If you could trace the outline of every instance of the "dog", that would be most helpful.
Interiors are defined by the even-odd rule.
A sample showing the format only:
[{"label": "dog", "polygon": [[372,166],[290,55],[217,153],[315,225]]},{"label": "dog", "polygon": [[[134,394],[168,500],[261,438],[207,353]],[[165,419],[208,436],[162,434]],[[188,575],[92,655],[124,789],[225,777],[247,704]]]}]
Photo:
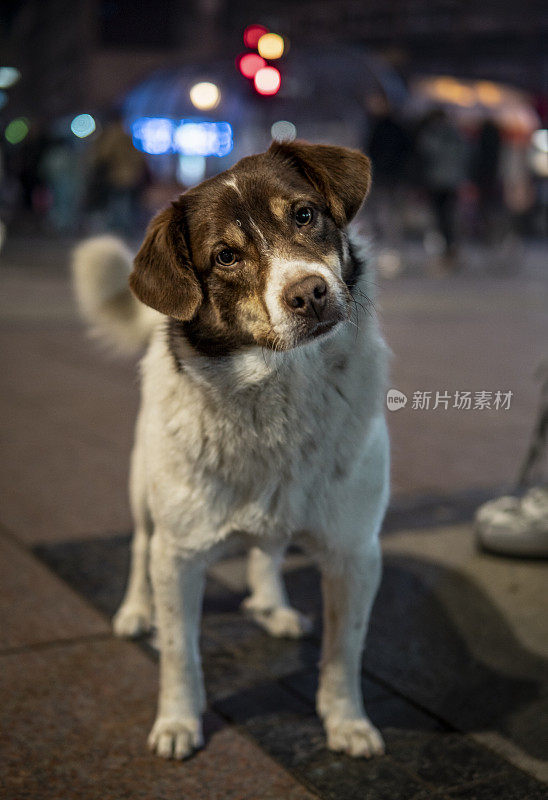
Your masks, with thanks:
[{"label": "dog", "polygon": [[124,349],[149,344],[141,364],[142,398],[131,462],[130,497],[135,526],[128,588],[113,622],[116,635],[134,638],[150,631],[154,606],[160,653],[160,685],[157,717],[149,737],[149,748],[164,758],[184,759],[203,744],[201,717],[205,700],[198,641],[206,567],[235,547],[249,546],[247,613],[271,635],[297,637],[308,633],[310,622],[289,604],[279,569],[289,542],[296,542],[315,558],[322,574],[323,636],[317,708],[324,725],[329,748],[363,758],[383,753],[383,739],[364,711],[360,678],[362,653],[370,612],[381,576],[379,533],[389,495],[389,443],[383,409],[388,355],[373,308],[371,266],[367,249],[349,225],[368,193],[371,177],[369,158],[354,149],[297,142],[272,144],[267,152],[245,158],[226,171],[185,192],[154,218],[131,268],[131,255],[121,242],[107,235],[80,244],[73,261],[76,291],[83,314],[98,334]]}]

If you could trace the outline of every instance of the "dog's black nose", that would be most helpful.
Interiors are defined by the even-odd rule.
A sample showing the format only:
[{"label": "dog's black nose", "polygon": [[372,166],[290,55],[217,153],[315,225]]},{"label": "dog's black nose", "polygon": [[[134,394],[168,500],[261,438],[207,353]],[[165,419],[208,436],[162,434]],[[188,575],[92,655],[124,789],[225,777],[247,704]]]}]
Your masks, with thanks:
[{"label": "dog's black nose", "polygon": [[324,279],[318,275],[313,275],[299,280],[285,288],[282,294],[283,299],[286,304],[293,312],[306,317],[314,318],[321,322],[323,313],[327,304],[327,285]]}]

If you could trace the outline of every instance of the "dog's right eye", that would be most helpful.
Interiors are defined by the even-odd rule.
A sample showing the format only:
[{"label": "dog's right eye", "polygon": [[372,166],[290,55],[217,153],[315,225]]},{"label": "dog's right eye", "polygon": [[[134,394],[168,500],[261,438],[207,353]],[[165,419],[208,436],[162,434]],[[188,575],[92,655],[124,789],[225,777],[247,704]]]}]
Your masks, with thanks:
[{"label": "dog's right eye", "polygon": [[311,223],[313,216],[313,212],[311,208],[306,206],[298,209],[295,213],[295,220],[298,227],[303,227]]},{"label": "dog's right eye", "polygon": [[217,254],[216,259],[217,263],[223,266],[233,266],[237,261],[236,255],[233,250],[229,248],[225,248]]}]

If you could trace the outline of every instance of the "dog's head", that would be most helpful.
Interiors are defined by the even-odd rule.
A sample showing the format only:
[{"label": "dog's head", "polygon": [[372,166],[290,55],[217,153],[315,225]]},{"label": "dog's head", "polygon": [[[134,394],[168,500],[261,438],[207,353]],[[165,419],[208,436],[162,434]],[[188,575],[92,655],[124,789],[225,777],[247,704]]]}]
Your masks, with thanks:
[{"label": "dog's head", "polygon": [[283,351],[321,336],[349,317],[350,297],[347,285],[348,253],[344,229],[360,208],[370,186],[370,163],[366,156],[355,150],[296,142],[289,144],[274,143],[266,153],[245,158],[227,171],[188,191],[153,220],[135,262],[130,281],[131,289],[142,302],[183,323],[183,330],[193,345],[209,354],[224,354],[250,344]]}]

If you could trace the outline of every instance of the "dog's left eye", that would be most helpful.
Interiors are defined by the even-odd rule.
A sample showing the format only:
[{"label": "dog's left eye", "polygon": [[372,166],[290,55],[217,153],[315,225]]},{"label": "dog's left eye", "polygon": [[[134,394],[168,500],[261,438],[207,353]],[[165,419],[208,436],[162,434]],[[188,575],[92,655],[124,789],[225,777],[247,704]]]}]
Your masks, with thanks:
[{"label": "dog's left eye", "polygon": [[236,255],[233,250],[229,248],[225,248],[217,254],[216,259],[217,263],[223,266],[233,266],[237,261]]},{"label": "dog's left eye", "polygon": [[295,220],[298,226],[302,227],[309,224],[313,218],[313,210],[309,207],[302,207],[297,209],[295,213]]}]

